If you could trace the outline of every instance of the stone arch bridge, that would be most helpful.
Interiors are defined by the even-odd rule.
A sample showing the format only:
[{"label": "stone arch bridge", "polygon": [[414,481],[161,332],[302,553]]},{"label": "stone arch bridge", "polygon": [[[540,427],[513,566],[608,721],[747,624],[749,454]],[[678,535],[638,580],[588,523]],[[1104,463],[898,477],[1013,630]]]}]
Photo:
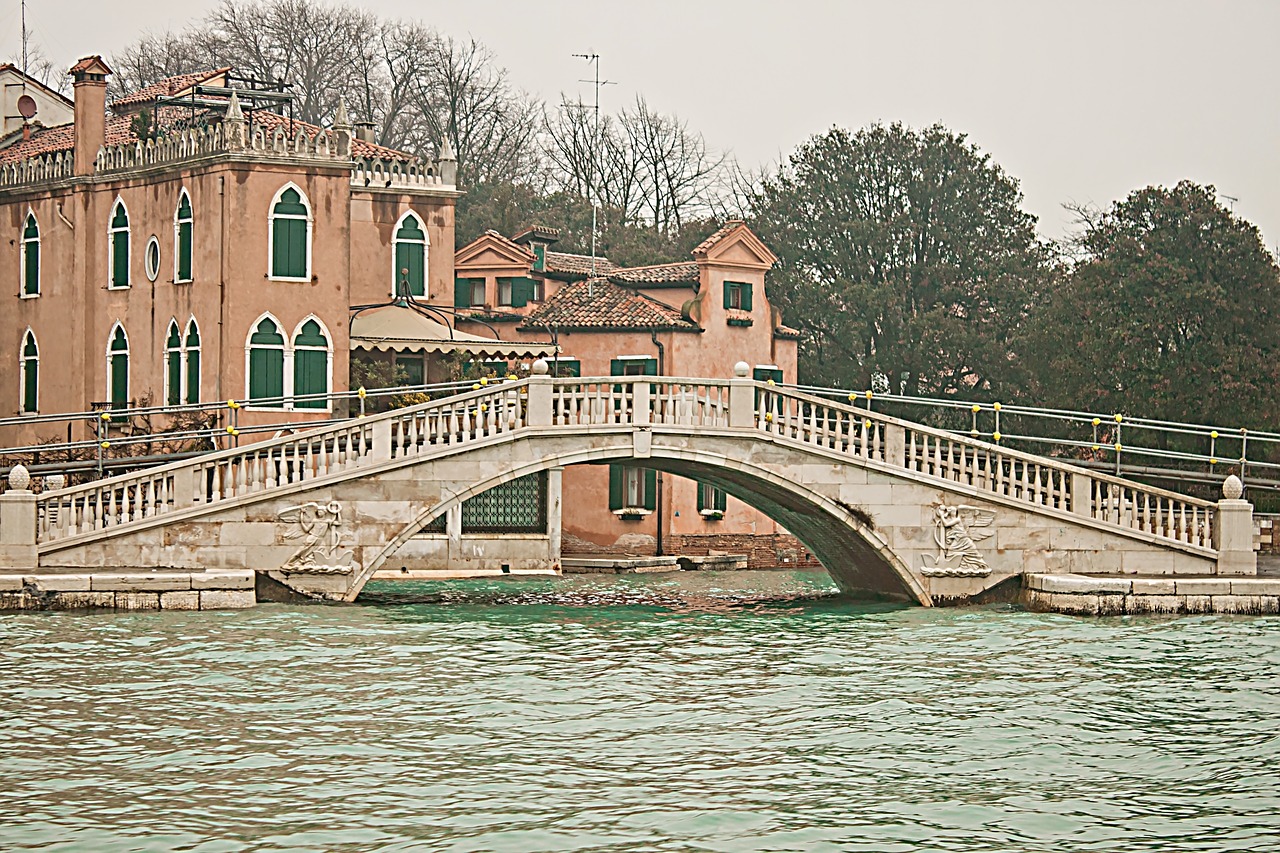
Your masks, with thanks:
[{"label": "stone arch bridge", "polygon": [[965,602],[1024,572],[1204,574],[1251,574],[1251,506],[1242,500],[1202,501],[746,378],[719,380],[654,377],[564,378],[535,375],[411,407],[39,495],[10,492],[0,524],[0,564],[53,571],[164,568],[193,571],[249,567],[300,593],[329,600],[354,600],[374,572],[416,531],[468,498],[516,477],[575,464],[627,461],[714,484],[772,517],[803,541],[845,592],[911,599],[924,605]]}]

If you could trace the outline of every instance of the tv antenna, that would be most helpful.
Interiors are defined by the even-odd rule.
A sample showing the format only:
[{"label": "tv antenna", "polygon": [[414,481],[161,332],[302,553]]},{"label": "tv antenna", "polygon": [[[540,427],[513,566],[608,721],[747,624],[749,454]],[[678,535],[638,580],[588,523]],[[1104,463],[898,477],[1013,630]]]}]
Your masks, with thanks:
[{"label": "tv antenna", "polygon": [[21,40],[23,89],[25,92],[25,85],[28,72],[28,33],[26,23],[26,0],[21,0]]},{"label": "tv antenna", "polygon": [[572,54],[574,58],[581,58],[593,65],[594,78],[590,80],[582,80],[578,82],[594,82],[594,99],[593,154],[588,182],[588,189],[592,204],[591,264],[588,282],[588,295],[592,296],[592,281],[597,275],[597,248],[599,194],[596,179],[597,170],[602,174],[603,170],[599,162],[601,156],[600,113],[600,86],[609,85],[614,81],[600,81],[599,54],[592,52]]},{"label": "tv antenna", "polygon": [[1239,201],[1240,198],[1229,195],[1220,193],[1219,195],[1230,203],[1229,206],[1231,212],[1234,213],[1234,204]]}]

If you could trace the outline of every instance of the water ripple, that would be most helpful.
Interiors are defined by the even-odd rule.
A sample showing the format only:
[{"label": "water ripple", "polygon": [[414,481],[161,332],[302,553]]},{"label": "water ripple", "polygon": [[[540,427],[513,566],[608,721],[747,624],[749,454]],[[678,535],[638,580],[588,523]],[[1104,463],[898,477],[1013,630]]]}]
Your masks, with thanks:
[{"label": "water ripple", "polygon": [[0,618],[0,708],[7,734],[0,749],[0,847],[15,850],[140,850],[723,851],[1185,851],[1276,850],[1280,836],[1280,620],[1270,617],[1075,619],[1000,606],[950,611],[856,604],[835,598],[821,575],[743,574],[379,587],[354,607],[263,607],[238,613],[14,614]]}]

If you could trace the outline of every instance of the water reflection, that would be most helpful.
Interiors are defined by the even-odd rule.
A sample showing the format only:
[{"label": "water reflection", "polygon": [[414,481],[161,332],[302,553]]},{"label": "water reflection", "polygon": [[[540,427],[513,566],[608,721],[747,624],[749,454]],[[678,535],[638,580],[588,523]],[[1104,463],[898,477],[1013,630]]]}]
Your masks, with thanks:
[{"label": "water reflection", "polygon": [[1280,833],[1276,788],[1280,778],[1280,618],[1079,619],[997,607],[957,610],[855,604],[838,598],[823,575],[741,573],[373,587],[355,607],[264,607],[225,613],[17,614],[0,618],[0,704],[8,733],[0,758],[5,798],[0,843],[5,849],[271,850],[1273,850]]}]

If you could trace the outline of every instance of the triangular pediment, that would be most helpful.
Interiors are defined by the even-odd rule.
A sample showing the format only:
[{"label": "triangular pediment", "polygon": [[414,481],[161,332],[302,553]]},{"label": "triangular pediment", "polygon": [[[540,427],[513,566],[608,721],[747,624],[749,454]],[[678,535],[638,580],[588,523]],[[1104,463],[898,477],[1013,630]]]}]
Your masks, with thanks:
[{"label": "triangular pediment", "polygon": [[527,270],[533,259],[532,255],[522,247],[496,232],[487,232],[455,252],[455,268],[485,268],[514,266]]},{"label": "triangular pediment", "polygon": [[733,227],[725,229],[698,248],[697,255],[699,263],[763,269],[767,270],[777,262],[777,258],[749,227],[739,222]]}]

